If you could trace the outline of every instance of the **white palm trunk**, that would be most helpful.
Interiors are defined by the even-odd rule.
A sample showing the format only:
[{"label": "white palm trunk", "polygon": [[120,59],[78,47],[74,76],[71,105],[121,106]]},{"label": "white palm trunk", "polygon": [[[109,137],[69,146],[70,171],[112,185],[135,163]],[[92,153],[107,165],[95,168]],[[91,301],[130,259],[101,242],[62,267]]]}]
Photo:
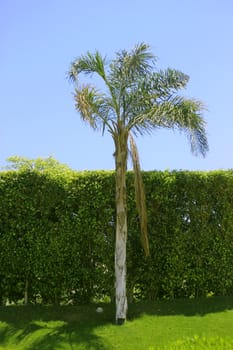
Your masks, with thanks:
[{"label": "white palm trunk", "polygon": [[127,214],[126,191],[126,180],[127,158],[127,141],[128,133],[124,132],[115,140],[116,150],[116,232],[115,255],[115,261],[116,295],[116,323],[121,324],[125,322],[127,311],[126,279],[126,252],[127,230]]},{"label": "white palm trunk", "polygon": [[116,323],[119,324],[123,323],[126,318],[127,311],[127,307],[126,284],[126,239],[127,231],[122,228],[125,231],[123,235],[118,229],[116,235],[115,262],[115,267],[116,289]]}]

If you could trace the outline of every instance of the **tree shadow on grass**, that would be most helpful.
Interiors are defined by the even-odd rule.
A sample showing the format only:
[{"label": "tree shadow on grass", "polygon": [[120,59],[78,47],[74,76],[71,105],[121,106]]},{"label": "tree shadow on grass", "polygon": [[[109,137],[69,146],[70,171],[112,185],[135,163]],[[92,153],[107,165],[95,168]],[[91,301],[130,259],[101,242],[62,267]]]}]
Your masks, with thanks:
[{"label": "tree shadow on grass", "polygon": [[139,317],[143,314],[146,314],[160,316],[172,316],[176,315],[193,316],[197,315],[201,316],[205,316],[206,314],[213,313],[223,312],[229,310],[233,310],[233,296],[226,297],[216,297],[192,299],[183,299],[169,300],[150,302],[146,302],[134,304],[132,307],[129,307],[128,319],[132,320]]},{"label": "tree shadow on grass", "polygon": [[40,307],[34,306],[22,307],[0,307],[0,322],[2,322],[3,327],[0,326],[0,346],[7,346],[10,338],[10,344],[16,345],[19,349],[36,350],[45,350],[66,349],[73,350],[77,349],[78,345],[82,346],[82,349],[94,350],[107,350],[111,347],[102,338],[95,334],[94,329],[107,324],[112,324],[111,320],[113,315],[114,309],[112,305],[105,306],[102,314],[96,313],[96,305],[88,305],[80,307]]},{"label": "tree shadow on grass", "polygon": [[[100,314],[96,312],[96,305],[88,305],[76,307],[68,306],[55,307],[51,306],[16,306],[0,307],[0,344],[4,349],[8,349],[8,344],[12,344],[20,349],[31,350],[75,350],[79,348],[91,350],[108,350],[112,348],[111,344],[108,344],[106,338],[104,339],[97,335],[96,329],[102,326],[114,324],[114,305],[107,304],[103,306],[104,312]],[[191,316],[198,315],[203,316],[209,313],[216,313],[229,310],[233,310],[233,296],[231,297],[219,297],[192,299],[182,299],[167,301],[146,302],[133,304],[129,305],[128,319],[132,321],[146,314],[154,316],[173,316],[178,315]]]},{"label": "tree shadow on grass", "polygon": [[93,329],[88,327],[78,328],[74,323],[73,325],[69,323],[60,328],[48,333],[44,335],[39,339],[36,340],[31,346],[26,349],[29,350],[42,350],[67,349],[73,350],[77,349],[77,346],[83,346],[83,349],[107,350],[109,348],[105,342],[99,337],[93,333]]}]

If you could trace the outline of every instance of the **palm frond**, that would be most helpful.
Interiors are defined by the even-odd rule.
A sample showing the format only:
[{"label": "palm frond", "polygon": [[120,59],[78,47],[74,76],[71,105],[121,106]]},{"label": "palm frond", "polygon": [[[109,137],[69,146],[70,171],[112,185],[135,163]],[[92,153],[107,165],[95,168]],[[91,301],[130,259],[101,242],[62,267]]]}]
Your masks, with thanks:
[{"label": "palm frond", "polygon": [[[147,113],[152,114],[155,109],[161,113],[161,107],[164,111],[165,104],[166,102],[166,109],[172,107],[173,101],[177,94],[177,90],[184,89],[190,77],[179,71],[170,68],[163,71],[149,73],[145,76],[141,76],[137,79],[134,79],[134,82],[128,90],[124,92],[125,107],[128,123],[130,128],[137,125],[137,121],[143,116],[144,122],[146,120],[144,117]],[[148,126],[151,132],[150,123],[143,123],[143,127],[145,130]],[[142,128],[142,127],[142,123],[138,129]],[[168,102],[171,101],[170,105]]]},{"label": "palm frond", "polygon": [[97,51],[93,54],[87,51],[87,54],[79,57],[73,62],[71,64],[70,69],[68,73],[68,77],[71,81],[76,82],[80,73],[89,74],[95,73],[97,74],[105,80],[106,76],[105,69],[106,59]]},{"label": "palm frond", "polygon": [[74,97],[75,101],[75,106],[76,110],[80,113],[81,116],[84,121],[88,122],[93,129],[97,129],[97,124],[95,116],[98,111],[98,102],[96,93],[94,89],[89,87],[90,86],[85,86],[80,89],[76,88],[75,91]]},{"label": "palm frond", "polygon": [[[98,129],[102,128],[102,133],[104,133],[106,125],[108,127],[108,131],[111,132],[113,131],[111,123],[110,124],[111,119],[109,118],[111,106],[108,102],[108,100],[105,95],[101,94],[93,87],[87,85],[80,88],[76,88],[74,96],[75,102],[75,107],[84,121],[88,122],[90,126],[94,129]],[[112,125],[114,122],[112,120]]]},{"label": "palm frond", "polygon": [[162,98],[163,100],[168,98],[173,95],[173,93],[181,89],[185,88],[189,80],[189,76],[178,70],[177,70],[169,68],[165,70],[159,70],[158,72],[154,72],[151,76],[147,83],[147,89],[151,91],[154,95],[156,93],[157,96]]},{"label": "palm frond", "polygon": [[116,53],[116,59],[112,61],[110,66],[111,74],[112,79],[114,79],[119,82],[124,82],[127,86],[131,85],[135,78],[141,76],[145,76],[151,71],[155,64],[156,58],[150,51],[150,46],[144,43],[140,43],[134,47],[131,51],[122,50]]},{"label": "palm frond", "polygon": [[202,102],[194,99],[187,99],[183,97],[176,96],[176,97],[172,99],[167,102],[160,105],[156,113],[152,119],[158,125],[161,127],[170,128],[175,130],[177,129],[182,132],[183,131],[187,136],[191,146],[191,152],[195,155],[201,154],[204,158],[209,149],[206,132],[206,122],[202,116],[202,112],[205,108]]},{"label": "palm frond", "polygon": [[149,243],[148,238],[147,221],[147,217],[146,202],[144,186],[142,178],[142,174],[141,172],[138,152],[137,147],[133,138],[131,134],[129,134],[130,146],[130,151],[132,159],[134,171],[135,185],[135,189],[136,205],[139,217],[141,230],[141,242],[146,256],[150,255],[149,254]]},{"label": "palm frond", "polygon": [[176,105],[177,113],[177,118],[174,122],[176,127],[180,130],[185,132],[190,142],[191,146],[191,150],[194,155],[201,154],[204,158],[209,149],[207,137],[206,132],[206,123],[201,114],[203,109],[205,108],[202,102],[197,100],[191,99],[182,99],[180,103]]},{"label": "palm frond", "polygon": [[202,154],[200,155],[205,156],[209,149],[208,144],[207,137],[205,129],[206,125],[204,118],[202,116],[202,112],[205,108],[203,104],[200,101],[192,99],[187,99],[180,96],[176,96],[166,101],[160,101],[160,103],[155,103],[147,112],[146,108],[136,115],[131,121],[130,128],[134,134],[138,134],[151,133],[154,129],[165,128],[182,131],[186,134],[191,145],[191,152],[195,155]]},{"label": "palm frond", "polygon": [[125,61],[125,64],[128,70],[131,74],[137,73],[141,75],[145,75],[146,73],[150,72],[153,67],[156,60],[156,57],[152,54],[150,50],[150,46],[144,43],[139,43],[141,44],[136,45],[129,55]]}]

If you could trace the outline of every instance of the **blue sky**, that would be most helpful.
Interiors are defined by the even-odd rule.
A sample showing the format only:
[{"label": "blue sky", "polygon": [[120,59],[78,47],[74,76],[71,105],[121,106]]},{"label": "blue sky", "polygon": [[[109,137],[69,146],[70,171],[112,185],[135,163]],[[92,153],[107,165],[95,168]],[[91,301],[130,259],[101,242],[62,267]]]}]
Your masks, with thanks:
[{"label": "blue sky", "polygon": [[189,145],[184,135],[162,130],[158,131],[151,136],[145,136],[137,139],[143,170],[185,169],[192,170],[208,170],[233,168],[233,41],[233,0],[165,0],[161,1],[151,0],[84,1],[76,0],[10,0],[0,2],[0,68],[1,72],[0,97],[0,166],[4,166],[6,157],[16,155],[31,158],[51,156],[77,170],[114,169],[113,143],[109,135],[103,136],[95,132],[82,122],[74,108],[72,93],[73,88],[66,78],[70,63],[77,56],[96,49],[110,58],[114,58],[114,53],[122,48],[130,49],[136,44],[143,41],[151,45],[153,52],[158,58],[158,68],[176,68],[189,75],[191,80],[184,95],[201,99],[209,109],[203,114],[206,120],[210,151],[205,158],[192,156]]}]

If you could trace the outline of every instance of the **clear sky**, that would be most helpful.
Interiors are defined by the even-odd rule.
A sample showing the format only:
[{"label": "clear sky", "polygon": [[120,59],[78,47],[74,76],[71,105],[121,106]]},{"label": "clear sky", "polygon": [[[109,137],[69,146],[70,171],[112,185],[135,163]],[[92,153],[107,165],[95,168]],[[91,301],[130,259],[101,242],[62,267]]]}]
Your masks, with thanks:
[{"label": "clear sky", "polygon": [[137,140],[143,170],[185,169],[194,170],[233,169],[233,0],[113,0],[91,0],[87,1],[75,0],[0,0],[0,166],[4,166],[6,157],[16,155],[31,158],[51,156],[77,170],[114,169],[113,144],[109,135],[103,136],[95,132],[82,122],[74,108],[72,93],[73,88],[66,78],[70,63],[75,57],[97,49],[111,59],[116,51],[126,48],[130,49],[136,44],[143,41],[151,45],[153,52],[158,58],[158,68],[176,68],[189,75],[191,80],[184,95],[201,99],[209,109],[203,114],[206,120],[210,151],[205,158],[192,156],[189,145],[184,135],[170,131],[158,131],[151,136],[147,135]]}]

